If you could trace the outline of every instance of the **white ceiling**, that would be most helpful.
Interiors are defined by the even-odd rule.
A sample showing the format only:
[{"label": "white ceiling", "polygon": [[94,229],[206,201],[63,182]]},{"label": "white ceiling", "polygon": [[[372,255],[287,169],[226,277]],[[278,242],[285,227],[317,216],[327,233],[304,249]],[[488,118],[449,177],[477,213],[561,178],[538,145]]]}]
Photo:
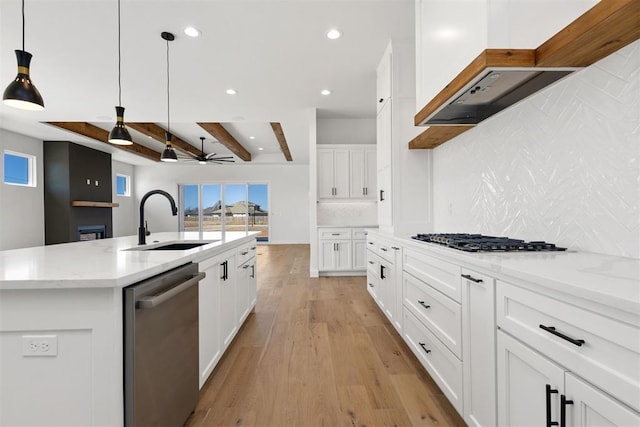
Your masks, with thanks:
[{"label": "white ceiling", "polygon": [[[413,0],[292,0],[288,1],[270,0],[121,0],[122,50],[122,105],[126,108],[125,122],[153,122],[165,127],[167,122],[166,71],[166,42],[159,37],[162,31],[173,32],[177,39],[170,43],[170,95],[171,129],[174,134],[199,148],[201,136],[205,136],[205,151],[227,154],[228,150],[211,138],[196,122],[221,122],[233,136],[251,152],[255,162],[285,162],[268,122],[281,122],[295,163],[308,163],[309,120],[315,113],[324,118],[375,118],[375,69],[389,40],[413,40]],[[31,77],[45,99],[45,111],[27,112],[0,105],[0,127],[45,140],[61,139],[83,144],[112,153],[114,159],[133,164],[149,164],[153,162],[109,146],[39,123],[46,121],[69,121],[88,122],[108,130],[113,126],[117,101],[117,0],[26,0],[26,50],[33,54]],[[15,49],[21,49],[21,0],[0,0],[0,85],[3,89],[16,75]],[[161,151],[163,145],[133,131],[134,141]],[[182,31],[190,24],[203,32],[199,38],[189,38]],[[333,42],[324,34],[332,27],[340,29],[344,36]],[[232,97],[224,92],[232,87],[239,92]],[[320,91],[326,88],[332,91],[331,96],[321,96]]]}]

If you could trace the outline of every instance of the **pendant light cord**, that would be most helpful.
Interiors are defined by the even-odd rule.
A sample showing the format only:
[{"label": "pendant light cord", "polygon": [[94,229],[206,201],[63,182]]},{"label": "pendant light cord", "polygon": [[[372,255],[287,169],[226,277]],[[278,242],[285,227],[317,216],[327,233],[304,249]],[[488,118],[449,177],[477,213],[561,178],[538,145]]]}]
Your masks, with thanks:
[{"label": "pendant light cord", "polygon": [[120,15],[121,17],[120,8],[120,0],[118,0],[118,106],[122,106],[121,97],[121,24],[120,19],[121,21]]},{"label": "pendant light cord", "polygon": [[22,0],[22,50],[25,51],[25,4],[24,0]]},{"label": "pendant light cord", "polygon": [[170,88],[169,84],[170,80],[169,67],[169,40],[166,40],[167,58],[167,132],[170,133]]}]

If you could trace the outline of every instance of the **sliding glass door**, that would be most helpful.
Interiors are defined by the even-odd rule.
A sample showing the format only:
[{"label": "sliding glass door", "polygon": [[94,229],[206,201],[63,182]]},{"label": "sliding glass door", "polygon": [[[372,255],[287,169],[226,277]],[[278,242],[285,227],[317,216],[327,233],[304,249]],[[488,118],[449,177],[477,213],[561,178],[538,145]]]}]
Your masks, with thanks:
[{"label": "sliding glass door", "polygon": [[269,241],[269,197],[268,184],[228,183],[223,184],[185,184],[180,186],[181,220],[181,231],[222,232],[243,232],[256,231],[260,233],[256,236],[259,241]]}]

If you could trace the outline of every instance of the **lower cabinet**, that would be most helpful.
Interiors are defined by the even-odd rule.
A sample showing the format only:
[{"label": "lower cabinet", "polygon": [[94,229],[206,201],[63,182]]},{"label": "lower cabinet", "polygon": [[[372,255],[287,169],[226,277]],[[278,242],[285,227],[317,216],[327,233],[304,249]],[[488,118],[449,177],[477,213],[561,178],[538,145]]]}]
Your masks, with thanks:
[{"label": "lower cabinet", "polygon": [[367,269],[365,256],[366,244],[366,231],[362,228],[337,227],[333,228],[321,227],[318,230],[318,243],[319,247],[318,254],[318,268],[320,272],[341,272],[345,273],[358,272],[363,272]]},{"label": "lower cabinet", "polygon": [[[199,284],[199,382],[202,387],[256,303],[257,289],[255,255],[256,244],[255,240],[251,245],[231,250],[199,263],[199,270],[205,272],[206,276]],[[239,260],[244,262],[236,267]]]},{"label": "lower cabinet", "polygon": [[367,276],[367,283],[369,290],[379,307],[398,332],[402,334],[402,268],[401,270],[402,251],[401,247],[394,244],[390,241],[381,239],[376,235],[369,234],[366,244]]}]

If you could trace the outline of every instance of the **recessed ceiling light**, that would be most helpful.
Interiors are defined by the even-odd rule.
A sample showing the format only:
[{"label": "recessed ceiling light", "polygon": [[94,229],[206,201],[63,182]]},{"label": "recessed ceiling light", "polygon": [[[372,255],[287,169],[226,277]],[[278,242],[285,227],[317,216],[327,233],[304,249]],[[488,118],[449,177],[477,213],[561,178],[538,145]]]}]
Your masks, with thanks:
[{"label": "recessed ceiling light", "polygon": [[333,92],[329,91],[331,90],[325,89],[321,91],[321,95],[327,96],[331,94]]},{"label": "recessed ceiling light", "polygon": [[259,151],[263,151],[264,150],[263,147],[259,147]]},{"label": "recessed ceiling light", "polygon": [[250,141],[251,140],[253,140],[257,137],[253,136],[249,136]]},{"label": "recessed ceiling light", "polygon": [[233,95],[237,94],[237,91],[235,89],[231,88],[230,88],[226,90],[226,93],[229,95]]},{"label": "recessed ceiling light", "polygon": [[330,40],[335,40],[341,37],[342,34],[341,33],[338,29],[332,28],[334,29],[330,29],[326,34],[327,38],[332,39]]},{"label": "recessed ceiling light", "polygon": [[201,33],[199,30],[191,26],[189,26],[184,29],[184,32],[187,36],[192,37],[198,37]]}]

